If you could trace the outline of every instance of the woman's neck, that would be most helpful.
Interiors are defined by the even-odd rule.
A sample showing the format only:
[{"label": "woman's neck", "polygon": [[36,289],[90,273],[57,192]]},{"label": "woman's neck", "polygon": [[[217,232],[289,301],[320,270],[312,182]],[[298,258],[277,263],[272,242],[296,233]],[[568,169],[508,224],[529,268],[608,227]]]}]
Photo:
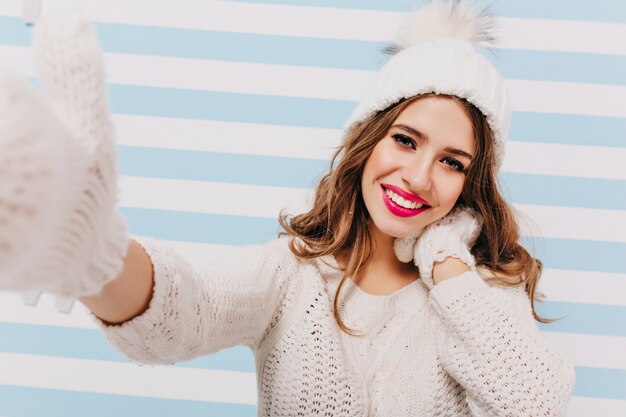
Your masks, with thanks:
[{"label": "woman's neck", "polygon": [[[382,234],[376,227],[372,228],[373,246],[373,250],[371,256],[359,269],[356,276],[350,278],[364,291],[374,295],[388,295],[393,293],[416,280],[419,276],[418,268],[412,263],[403,263],[397,259],[393,247],[395,237]],[[347,258],[343,257],[343,263],[338,259],[339,265],[345,268]]]}]

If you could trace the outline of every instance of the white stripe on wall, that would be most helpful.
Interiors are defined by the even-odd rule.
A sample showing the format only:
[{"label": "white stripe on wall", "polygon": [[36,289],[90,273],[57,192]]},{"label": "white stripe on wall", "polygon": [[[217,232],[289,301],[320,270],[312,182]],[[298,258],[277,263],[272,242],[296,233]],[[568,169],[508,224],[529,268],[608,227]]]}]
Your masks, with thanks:
[{"label": "white stripe on wall", "polygon": [[511,106],[514,111],[536,112],[614,117],[626,117],[626,107],[623,102],[626,95],[626,87],[622,86],[561,82],[518,80],[505,80],[511,96]]},{"label": "white stripe on wall", "polygon": [[601,147],[567,144],[557,144],[519,141],[508,141],[506,144],[504,161],[502,169],[503,172],[535,174],[621,180],[626,180],[626,171],[622,166],[626,160],[626,148],[608,147]]},{"label": "white stripe on wall", "polygon": [[120,145],[215,152],[255,155],[329,160],[340,142],[340,131],[334,129],[312,128],[263,124],[168,118],[148,116],[118,115],[113,116],[117,131],[118,141]]},{"label": "white stripe on wall", "polygon": [[[259,217],[276,218],[282,208],[286,208],[293,213],[299,213],[305,211],[309,205],[307,201],[312,201],[312,190],[296,188],[289,188],[208,182],[123,176],[120,185],[120,205],[125,207],[158,209],[191,212],[206,212],[216,214],[235,215]],[[153,190],[160,190],[156,194]]]},{"label": "white stripe on wall", "polygon": [[0,352],[0,384],[85,392],[185,400],[241,404],[256,404],[256,377],[254,373],[180,367],[140,365],[105,361],[78,359]]},{"label": "white stripe on wall", "polygon": [[626,55],[626,42],[621,41],[626,38],[626,25],[621,24],[598,22],[573,21],[544,19],[498,18],[498,24],[501,29],[498,34],[501,40],[498,45],[504,48],[532,50],[536,50],[619,55]]},{"label": "white stripe on wall", "polygon": [[593,271],[584,271],[546,268],[543,272],[538,289],[540,291],[546,295],[548,300],[576,303],[583,303],[603,305],[626,306],[626,274],[613,273]]},{"label": "white stripe on wall", "polygon": [[[124,84],[239,93],[339,100],[357,100],[376,74],[372,71],[268,64],[258,63],[221,61],[110,53],[105,56],[109,83]],[[149,68],[159,68],[159,71],[148,71]]]},{"label": "white stripe on wall", "polygon": [[72,309],[69,313],[61,313],[54,307],[55,297],[50,294],[41,294],[36,305],[32,306],[24,304],[20,295],[15,293],[0,292],[0,322],[38,325],[55,326],[85,329],[96,329],[98,326],[89,314],[87,308],[79,302],[75,302]]},{"label": "white stripe on wall", "polygon": [[[333,39],[378,40],[385,40],[395,33],[394,27],[402,22],[403,13],[389,11],[342,9],[319,7],[245,3],[223,1],[185,0],[175,7],[170,0],[136,0],[129,2],[122,0],[109,0],[105,3],[95,0],[54,0],[54,2],[44,2],[43,11],[62,8],[77,8],[91,20],[101,22],[182,28],[284,36],[296,36]],[[9,0],[5,6],[0,9],[0,14],[20,15],[21,11],[15,5],[20,0]]]},{"label": "white stripe on wall", "polygon": [[[108,83],[117,84],[239,93],[345,100],[356,100],[363,92],[375,73],[371,71],[267,64],[244,62],[235,62],[147,55],[139,55],[115,53],[105,53],[105,62]],[[31,48],[2,45],[0,49],[1,60],[21,74],[35,77]]]},{"label": "white stripe on wall", "polygon": [[567,414],[566,412],[567,417],[588,417],[592,416],[613,417],[622,417],[626,416],[626,401],[604,399],[588,397],[572,397],[568,405]]},{"label": "white stripe on wall", "polygon": [[553,344],[558,350],[570,358],[574,360],[576,366],[603,368],[609,368],[626,370],[626,342],[626,338],[622,337],[591,335],[582,335],[570,333],[556,333],[546,331],[542,332]]},{"label": "white stripe on wall", "polygon": [[626,210],[616,210],[581,208],[575,207],[513,204],[514,207],[522,211],[523,215],[517,217],[523,234],[549,238],[574,239],[596,241],[619,242],[626,242],[626,235],[623,228],[618,225],[626,225]]}]

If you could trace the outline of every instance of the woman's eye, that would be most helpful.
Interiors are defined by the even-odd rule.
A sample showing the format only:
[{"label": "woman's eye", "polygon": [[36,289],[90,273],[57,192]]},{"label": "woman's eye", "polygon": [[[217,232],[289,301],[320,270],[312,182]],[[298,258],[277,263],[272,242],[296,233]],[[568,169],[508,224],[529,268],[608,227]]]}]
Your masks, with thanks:
[{"label": "woman's eye", "polygon": [[454,169],[460,172],[464,172],[465,167],[464,166],[463,164],[456,160],[452,158],[445,158],[444,161],[446,161],[449,166],[450,166]]},{"label": "woman's eye", "polygon": [[398,143],[403,146],[410,147],[414,147],[414,143],[412,139],[404,135],[400,134],[396,134],[391,137]]}]

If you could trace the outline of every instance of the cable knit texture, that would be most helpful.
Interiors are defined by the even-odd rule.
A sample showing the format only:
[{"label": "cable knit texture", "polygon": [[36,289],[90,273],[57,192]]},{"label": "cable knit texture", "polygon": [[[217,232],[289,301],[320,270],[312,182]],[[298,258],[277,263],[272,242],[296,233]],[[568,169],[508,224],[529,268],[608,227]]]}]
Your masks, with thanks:
[{"label": "cable knit texture", "polygon": [[[10,111],[10,123],[2,126],[0,139],[3,161],[10,160],[9,181],[0,186],[1,195],[9,194],[8,201],[3,199],[0,205],[0,215],[9,225],[0,250],[0,257],[8,260],[7,272],[0,275],[0,289],[23,291],[48,291],[64,296],[75,297],[95,294],[121,271],[128,243],[124,221],[117,209],[117,172],[114,134],[107,102],[101,50],[93,27],[78,15],[62,13],[47,16],[38,23],[33,34],[34,53],[46,102],[21,80],[17,79],[13,88],[9,76],[0,74],[0,89],[8,91],[9,99],[0,100],[0,106],[11,108],[11,103],[18,103],[17,108]],[[27,231],[23,225],[34,218],[41,229],[30,224]],[[20,254],[34,255],[27,263],[20,261]],[[40,201],[37,194],[45,187],[51,187],[41,193],[44,198]],[[21,142],[14,150],[8,147],[14,142]],[[28,127],[41,123],[43,128]],[[21,169],[17,169],[22,162],[27,162]]]},{"label": "cable knit texture", "polygon": [[155,240],[141,238],[137,241],[146,249],[154,265],[155,281],[154,296],[146,312],[120,325],[108,326],[96,318],[110,341],[130,358],[145,363],[169,364],[190,359],[236,345],[250,346],[257,360],[258,416],[360,416],[563,416],[574,381],[573,365],[544,339],[534,323],[528,298],[523,289],[488,286],[474,270],[449,279],[429,290],[419,279],[389,296],[375,296],[366,293],[349,281],[342,291],[339,309],[347,324],[364,336],[345,335],[338,327],[333,317],[332,301],[341,276],[335,259],[329,256],[307,261],[298,259],[289,251],[286,238],[276,239],[266,244],[233,248],[211,267],[196,268],[178,254]]}]

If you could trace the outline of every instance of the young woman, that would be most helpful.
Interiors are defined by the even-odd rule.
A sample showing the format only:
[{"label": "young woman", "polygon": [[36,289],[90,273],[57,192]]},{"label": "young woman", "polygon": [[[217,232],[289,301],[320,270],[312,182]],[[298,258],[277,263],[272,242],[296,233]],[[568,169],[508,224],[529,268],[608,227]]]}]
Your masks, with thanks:
[{"label": "young woman", "polygon": [[279,216],[285,233],[267,244],[237,247],[209,268],[196,267],[154,239],[128,237],[122,217],[116,209],[117,179],[113,133],[106,103],[100,50],[91,27],[75,16],[52,16],[38,24],[34,39],[42,81],[50,100],[45,103],[22,79],[0,73],[3,117],[0,140],[3,175],[0,203],[0,287],[9,290],[44,290],[82,299],[112,343],[132,359],[148,363],[171,364],[240,344],[249,346],[256,356],[260,415],[267,416],[554,416],[563,415],[574,380],[573,365],[545,341],[535,324],[533,300],[542,265],[519,244],[519,230],[511,208],[498,192],[496,176],[502,162],[503,146],[510,114],[504,83],[492,66],[472,46],[488,37],[489,19],[458,2],[433,3],[416,12],[389,51],[394,54],[352,114],[328,174],[319,182],[312,210],[294,217]]}]

